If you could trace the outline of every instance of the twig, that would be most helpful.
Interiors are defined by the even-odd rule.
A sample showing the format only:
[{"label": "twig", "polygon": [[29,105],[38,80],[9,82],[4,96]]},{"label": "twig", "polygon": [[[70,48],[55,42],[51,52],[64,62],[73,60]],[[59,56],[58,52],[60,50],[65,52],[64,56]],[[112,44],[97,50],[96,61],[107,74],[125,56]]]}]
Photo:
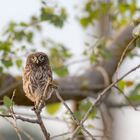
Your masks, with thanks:
[{"label": "twig", "polygon": [[125,94],[123,91],[124,90],[121,90],[118,86],[114,85],[113,87],[117,89],[118,91],[122,93],[122,94],[129,104],[131,106],[132,106],[133,109],[137,111],[138,111],[138,110],[129,99]]},{"label": "twig", "polygon": [[30,140],[34,140],[31,135],[26,132],[25,131],[20,129],[13,123],[8,119],[5,117],[6,120],[12,125],[16,132],[19,138],[19,140],[22,140],[20,132],[21,132]]},{"label": "twig", "polygon": [[17,119],[15,113],[13,109],[14,102],[13,101],[15,96],[16,90],[15,91],[14,89],[13,94],[11,98],[12,104],[9,110],[11,115],[11,117],[12,117],[14,122],[13,122],[6,118],[4,119],[8,120],[11,125],[12,125],[16,132],[18,136],[19,140],[23,140],[22,139],[20,132],[22,132],[29,140],[33,140],[33,138],[26,132],[22,130],[17,127]]},{"label": "twig", "polygon": [[[83,123],[81,126],[81,124],[77,119],[69,107],[64,101],[60,95],[57,89],[55,89],[55,93],[57,97],[64,105],[67,109],[71,115],[71,116],[77,125],[87,133],[92,139],[92,140],[96,140],[95,139],[91,133],[87,130],[84,128]],[[74,138],[73,136],[72,140]]]},{"label": "twig", "polygon": [[40,114],[37,110],[37,112],[35,111],[37,117],[38,123],[45,137],[45,140],[50,140],[50,135],[47,131],[44,124]]},{"label": "twig", "polygon": [[[57,117],[49,117],[45,115],[42,114],[41,116],[43,120],[56,121],[64,123],[71,123],[69,121],[63,118]],[[37,117],[36,116],[35,114],[24,113],[18,112],[20,111],[15,111],[15,114],[17,114],[28,117],[33,118]]]},{"label": "twig", "polygon": [[5,118],[13,127],[15,130],[19,139],[19,140],[23,140],[20,133],[19,129],[16,124],[15,122],[11,122],[9,119]]},{"label": "twig", "polygon": [[[31,119],[26,117],[20,116],[16,114],[15,113],[15,117],[18,121],[19,120],[31,123],[37,123],[38,125],[38,120],[36,119]],[[0,114],[1,117],[6,118],[6,117],[8,118],[12,118],[14,117],[10,114]]]},{"label": "twig", "polygon": [[8,120],[15,130],[19,139],[19,140],[23,140],[22,139],[18,126],[17,128],[17,124],[15,114],[13,108],[13,103],[14,105],[13,98],[14,100],[16,89],[15,91],[14,89],[13,94],[11,98],[12,104],[9,109],[9,111],[13,119],[13,122],[9,120],[6,118],[4,119]]},{"label": "twig", "polygon": [[[121,80],[131,73],[139,68],[140,68],[140,64],[138,65],[129,71],[118,79],[112,83],[101,92],[97,97],[93,105],[91,105],[87,112],[84,116],[82,120],[80,122],[81,125],[86,121],[90,113],[93,111],[94,107],[99,105],[102,101],[107,91],[109,90],[116,84]],[[74,134],[78,132],[81,127],[82,126],[78,126],[74,133]]]},{"label": "twig", "polygon": [[99,108],[100,110],[100,114],[102,118],[103,126],[103,131],[102,131],[104,135],[104,138],[103,136],[101,140],[112,140],[112,123],[113,119],[112,121],[112,116],[109,110],[109,108],[107,108],[106,104],[102,103]]},{"label": "twig", "polygon": [[72,133],[70,132],[64,132],[66,133],[59,134],[51,137],[50,139],[52,139],[63,136],[70,134]]},{"label": "twig", "polygon": [[[117,108],[130,107],[130,104],[126,103],[115,103],[109,102],[106,104],[108,108]],[[132,104],[136,107],[139,107],[140,103],[139,103]],[[138,112],[140,110],[137,108]]]},{"label": "twig", "polygon": [[34,140],[32,136],[28,133],[22,129],[23,130],[20,129],[21,132],[30,140]]},{"label": "twig", "polygon": [[127,45],[122,54],[117,66],[116,70],[115,74],[116,72],[116,80],[118,76],[118,70],[122,62],[123,61],[128,49],[129,49],[130,45],[131,45],[135,42],[133,41],[136,41],[138,37],[136,37],[132,39]]},{"label": "twig", "polygon": [[[76,138],[85,138],[83,139],[87,138],[90,138],[90,136],[86,135],[76,135]],[[100,135],[102,136],[98,135],[94,135],[95,138],[104,138],[106,136],[102,135],[104,136]],[[72,140],[70,138],[66,138],[68,139],[64,139],[67,140]]]},{"label": "twig", "polygon": [[38,123],[38,120],[36,119],[31,119],[21,116],[18,115],[14,113],[13,106],[13,102],[15,94],[16,89],[15,91],[14,89],[13,94],[11,99],[12,103],[12,107],[11,105],[9,112],[10,110],[10,114],[0,114],[1,117],[8,118],[18,119],[24,121],[32,123]]}]

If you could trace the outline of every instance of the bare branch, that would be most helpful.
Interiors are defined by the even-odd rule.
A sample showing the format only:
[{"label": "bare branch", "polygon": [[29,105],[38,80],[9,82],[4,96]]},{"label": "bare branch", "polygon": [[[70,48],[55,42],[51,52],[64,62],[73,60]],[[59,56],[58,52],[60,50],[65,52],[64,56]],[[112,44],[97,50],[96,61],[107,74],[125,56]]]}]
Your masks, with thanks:
[{"label": "bare branch", "polygon": [[[19,120],[31,123],[38,123],[38,120],[36,119],[32,119],[21,116],[20,116],[16,114],[15,113],[15,117],[18,121]],[[10,114],[0,114],[1,117],[6,118],[12,118],[14,117]]]},{"label": "bare branch", "polygon": [[[93,105],[91,105],[91,106],[88,110],[86,114],[84,116],[80,123],[81,124],[83,124],[87,119],[89,115],[93,110],[95,107],[96,106],[100,105],[105,97],[109,95],[106,94],[108,90],[109,90],[116,84],[121,80],[131,73],[136,70],[140,67],[140,64],[138,65],[129,71],[118,79],[112,83],[99,94],[96,99]],[[74,133],[75,134],[78,130],[79,132],[80,127],[81,126],[78,126]]]},{"label": "bare branch", "polygon": [[[95,139],[91,133],[87,130],[84,128],[83,124],[81,125],[73,113],[69,107],[64,101],[60,95],[57,89],[55,89],[55,93],[57,97],[64,105],[67,109],[71,115],[75,123],[82,129],[84,130],[82,131],[84,131],[93,139],[91,140],[95,140]],[[74,138],[73,136],[72,139]]]},{"label": "bare branch", "polygon": [[23,140],[20,133],[19,129],[16,124],[15,121],[13,122],[6,118],[5,118],[13,127],[16,132],[19,139],[19,140]]},{"label": "bare branch", "polygon": [[103,130],[104,136],[102,139],[103,140],[112,140],[112,117],[110,112],[106,105],[102,103],[100,106],[100,111],[103,123],[103,128],[104,126]]},{"label": "bare branch", "polygon": [[113,87],[114,87],[120,92],[121,92],[124,97],[127,101],[130,106],[132,106],[133,109],[137,111],[137,109],[133,104],[132,102],[131,104],[131,102],[128,97],[127,97],[123,91],[124,90],[121,90],[118,86],[114,85]]},{"label": "bare branch", "polygon": [[63,136],[71,134],[71,132],[64,132],[66,133],[59,134],[51,137],[50,139],[52,139]]}]

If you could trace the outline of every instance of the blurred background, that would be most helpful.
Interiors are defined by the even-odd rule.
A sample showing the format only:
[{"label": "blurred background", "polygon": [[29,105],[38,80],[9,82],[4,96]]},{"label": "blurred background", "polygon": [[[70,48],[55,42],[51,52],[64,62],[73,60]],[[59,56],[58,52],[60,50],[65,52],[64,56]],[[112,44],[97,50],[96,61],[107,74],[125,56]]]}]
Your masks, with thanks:
[{"label": "blurred background", "polygon": [[[56,78],[59,86],[59,81],[64,80],[72,76],[80,81],[79,75],[80,76],[90,77],[93,83],[89,86],[87,79],[82,81],[82,86],[81,93],[86,87],[86,91],[96,95],[104,88],[92,90],[95,92],[90,92],[86,86],[100,87],[101,84],[104,87],[136,66],[140,63],[139,59],[140,53],[139,49],[140,45],[139,38],[134,42],[128,50],[116,73],[115,72],[122,54],[130,41],[133,39],[132,34],[133,28],[139,24],[140,4],[140,0],[76,0],[67,1],[63,0],[26,0],[22,1],[20,0],[4,1],[0,0],[0,98],[2,106],[0,108],[1,114],[8,112],[7,100],[3,97],[7,96],[11,98],[13,90],[16,89],[15,103],[14,110],[18,114],[30,117],[35,117],[31,109],[31,103],[24,96],[22,88],[22,83],[21,79],[22,71],[24,67],[26,58],[31,52],[42,51],[49,55],[50,61],[52,67],[54,80]],[[139,132],[140,128],[140,114],[139,110],[140,98],[140,70],[138,69],[119,82],[117,85],[120,90],[113,88],[109,91],[111,93],[102,105],[91,113],[84,125],[94,135],[97,140],[139,140],[140,136]],[[76,127],[73,123],[70,115],[63,105],[55,101],[49,101],[42,113],[47,130],[50,132],[52,139],[57,140],[65,140]],[[78,95],[79,99],[71,92],[71,96],[67,96],[67,93],[64,93],[64,98],[73,111],[77,119],[81,120],[82,116],[86,113],[88,109],[94,100],[89,94],[84,98]],[[30,139],[24,132],[30,134],[32,138],[36,140],[43,139],[41,132],[38,126],[34,124],[30,124],[22,121],[17,121],[18,126],[21,130],[23,140]],[[1,117],[0,120],[0,140],[18,139],[17,135],[9,120]],[[65,133],[69,135],[57,137],[57,135]],[[83,137],[78,139],[91,139],[82,134]],[[93,70],[94,75],[86,76]],[[96,74],[98,66],[101,67],[100,71]],[[103,76],[103,81],[99,78]],[[70,86],[66,84],[64,87]]]}]

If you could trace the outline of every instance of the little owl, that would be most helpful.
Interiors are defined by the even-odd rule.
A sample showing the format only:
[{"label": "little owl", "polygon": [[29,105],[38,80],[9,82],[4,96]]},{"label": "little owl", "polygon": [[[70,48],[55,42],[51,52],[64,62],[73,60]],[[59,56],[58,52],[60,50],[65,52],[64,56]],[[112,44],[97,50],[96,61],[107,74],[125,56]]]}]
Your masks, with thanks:
[{"label": "little owl", "polygon": [[[45,53],[41,52],[36,52],[31,54],[27,57],[26,64],[26,65],[23,72],[23,89],[27,98],[28,98],[37,105],[39,103],[46,86],[48,79],[51,79],[52,82],[52,72],[49,64],[49,60],[47,55]],[[46,98],[49,98],[49,92],[46,91]]]}]

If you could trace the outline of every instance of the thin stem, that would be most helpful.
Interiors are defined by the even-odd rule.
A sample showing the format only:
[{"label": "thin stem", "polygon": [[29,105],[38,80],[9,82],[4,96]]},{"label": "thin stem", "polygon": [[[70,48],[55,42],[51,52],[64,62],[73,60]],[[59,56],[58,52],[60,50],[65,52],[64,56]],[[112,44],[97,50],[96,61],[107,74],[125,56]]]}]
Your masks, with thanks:
[{"label": "thin stem", "polygon": [[[82,125],[87,119],[90,113],[93,111],[94,107],[99,105],[102,101],[107,91],[109,90],[116,84],[121,80],[131,73],[139,68],[140,68],[140,64],[138,65],[129,71],[118,79],[112,83],[101,92],[97,97],[93,105],[91,105],[89,109],[85,115],[84,116],[80,123]],[[80,130],[81,126],[79,125],[75,131],[74,134],[75,134]]]}]

